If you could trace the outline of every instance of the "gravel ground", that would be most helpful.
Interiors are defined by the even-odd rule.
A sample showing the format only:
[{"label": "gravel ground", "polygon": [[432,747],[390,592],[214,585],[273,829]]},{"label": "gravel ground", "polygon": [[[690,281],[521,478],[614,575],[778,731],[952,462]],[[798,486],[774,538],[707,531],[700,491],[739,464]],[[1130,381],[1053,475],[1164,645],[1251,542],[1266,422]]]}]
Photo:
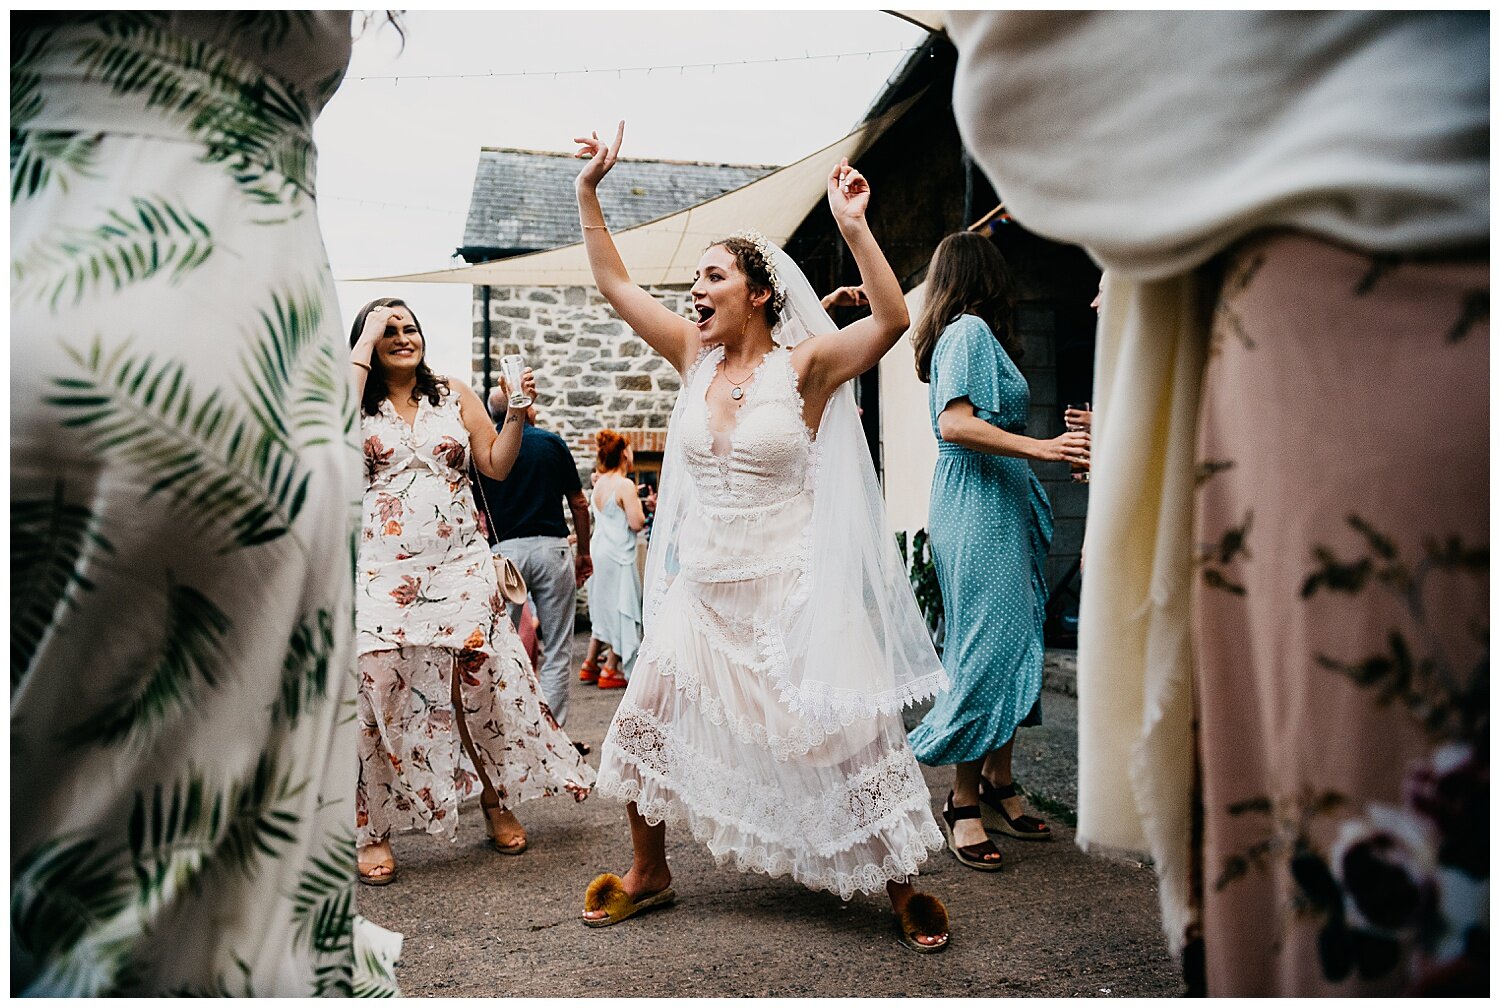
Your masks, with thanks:
[{"label": "gravel ground", "polygon": [[[1017,745],[1016,778],[1055,824],[1056,840],[1042,843],[997,839],[1007,859],[1004,871],[983,874],[962,867],[946,850],[933,853],[918,884],[947,903],[953,928],[951,947],[942,955],[918,956],[900,945],[885,897],[857,896],[848,903],[793,883],[715,866],[710,855],[683,830],[668,833],[668,849],[679,903],[608,928],[586,929],[577,920],[585,887],[601,870],[622,873],[629,865],[629,840],[622,804],[596,797],[579,805],[563,797],[529,803],[517,810],[530,835],[531,848],[519,857],[500,856],[488,848],[477,802],[464,806],[456,844],[413,833],[395,838],[399,877],[390,887],[358,889],[362,914],[406,936],[397,976],[407,996],[590,996],[595,997],[792,996],[1172,996],[1183,990],[1161,939],[1154,873],[1137,863],[1086,856],[1073,844],[1072,810],[1076,803],[1076,702],[1067,694],[1070,651],[1049,654],[1043,726],[1024,730]],[[569,732],[598,749],[620,694],[574,684]],[[951,770],[925,768],[936,812],[951,784]]]}]

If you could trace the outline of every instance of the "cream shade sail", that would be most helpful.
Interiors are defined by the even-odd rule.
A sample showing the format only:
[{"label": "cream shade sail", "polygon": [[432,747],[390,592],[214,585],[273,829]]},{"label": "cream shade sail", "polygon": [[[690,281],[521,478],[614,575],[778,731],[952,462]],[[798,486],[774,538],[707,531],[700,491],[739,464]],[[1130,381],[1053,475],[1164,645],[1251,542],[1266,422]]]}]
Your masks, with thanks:
[{"label": "cream shade sail", "polygon": [[941,10],[890,10],[889,13],[922,27],[933,33],[945,31],[945,12]]},{"label": "cream shade sail", "polygon": [[[913,97],[820,151],[744,186],[687,209],[613,234],[615,243],[635,282],[644,286],[691,284],[701,254],[708,243],[748,227],[759,231],[772,241],[783,245],[815,205],[825,197],[827,176],[842,157],[854,159],[913,103]],[[428,272],[350,280],[537,287],[594,285],[585,249],[581,242],[491,262]]]}]

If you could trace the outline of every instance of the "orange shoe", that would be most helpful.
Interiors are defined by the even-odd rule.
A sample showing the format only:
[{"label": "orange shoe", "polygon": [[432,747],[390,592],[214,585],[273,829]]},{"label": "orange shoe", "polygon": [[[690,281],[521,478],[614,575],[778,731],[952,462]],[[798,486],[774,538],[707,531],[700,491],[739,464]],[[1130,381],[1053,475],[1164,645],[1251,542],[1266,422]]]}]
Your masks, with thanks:
[{"label": "orange shoe", "polygon": [[627,681],[623,675],[618,674],[618,670],[612,670],[607,667],[598,674],[597,685],[599,689],[619,689],[627,686]]},{"label": "orange shoe", "polygon": [[580,667],[578,679],[581,683],[593,683],[597,681],[599,677],[598,667],[594,662],[586,661]]}]

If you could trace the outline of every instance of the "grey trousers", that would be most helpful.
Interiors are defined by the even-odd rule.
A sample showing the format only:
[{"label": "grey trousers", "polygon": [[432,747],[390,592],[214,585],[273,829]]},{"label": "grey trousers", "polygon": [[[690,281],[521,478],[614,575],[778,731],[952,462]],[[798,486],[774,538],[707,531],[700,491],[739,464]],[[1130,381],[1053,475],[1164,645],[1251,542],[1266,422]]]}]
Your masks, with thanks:
[{"label": "grey trousers", "polygon": [[[538,677],[543,699],[560,725],[565,723],[572,675],[572,645],[577,595],[575,567],[566,538],[538,536],[504,540],[491,549],[515,564],[526,582],[530,598],[539,622],[539,660]],[[519,629],[522,606],[509,605],[509,615]]]}]

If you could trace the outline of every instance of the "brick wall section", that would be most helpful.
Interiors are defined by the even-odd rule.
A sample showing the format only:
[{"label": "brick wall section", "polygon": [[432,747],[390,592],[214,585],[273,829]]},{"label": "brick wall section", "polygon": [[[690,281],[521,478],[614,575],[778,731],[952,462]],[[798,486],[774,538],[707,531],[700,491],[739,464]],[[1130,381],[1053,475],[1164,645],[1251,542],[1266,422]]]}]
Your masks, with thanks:
[{"label": "brick wall section", "polygon": [[[567,440],[584,477],[592,467],[594,434],[605,427],[640,433],[633,439],[646,448],[666,427],[681,383],[675,370],[637,337],[593,287],[530,288],[526,287],[491,287],[492,385],[498,385],[500,356],[520,352],[536,373],[541,423]],[[483,292],[476,287],[474,299],[473,386],[483,389]],[[647,288],[672,311],[687,315],[690,300],[685,286]]]}]

